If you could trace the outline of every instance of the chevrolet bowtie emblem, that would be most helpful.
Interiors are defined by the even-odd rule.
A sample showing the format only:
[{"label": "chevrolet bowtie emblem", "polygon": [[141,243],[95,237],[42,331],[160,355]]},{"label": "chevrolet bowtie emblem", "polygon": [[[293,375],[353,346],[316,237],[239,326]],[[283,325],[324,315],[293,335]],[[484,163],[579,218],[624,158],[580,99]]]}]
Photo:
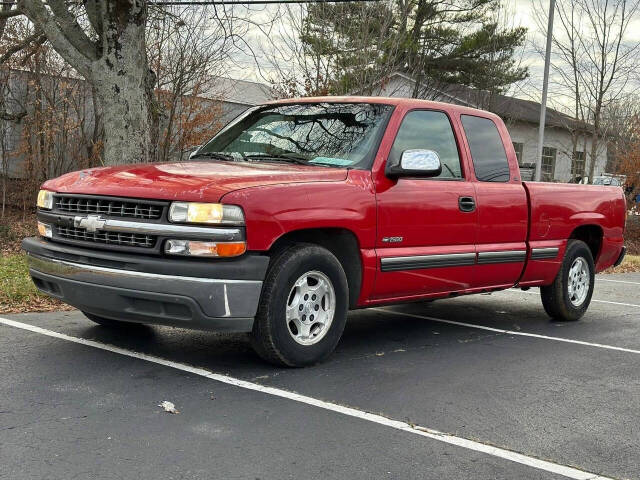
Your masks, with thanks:
[{"label": "chevrolet bowtie emblem", "polygon": [[106,220],[102,218],[98,215],[89,215],[85,217],[79,216],[74,217],[74,226],[78,228],[84,228],[88,232],[93,233],[103,228],[105,224]]}]

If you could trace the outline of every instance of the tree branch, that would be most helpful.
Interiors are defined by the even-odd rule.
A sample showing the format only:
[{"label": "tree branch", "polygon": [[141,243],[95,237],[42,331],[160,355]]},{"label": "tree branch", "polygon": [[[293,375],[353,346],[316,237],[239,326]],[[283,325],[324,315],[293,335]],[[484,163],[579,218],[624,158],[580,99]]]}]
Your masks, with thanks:
[{"label": "tree branch", "polygon": [[59,25],[40,0],[19,0],[18,8],[21,8],[30,20],[41,29],[54,48],[64,59],[86,78],[91,77],[91,72],[89,59],[81,52],[76,47],[66,36]]},{"label": "tree branch", "polygon": [[8,4],[4,3],[0,8],[0,39],[1,41],[8,19],[10,18],[24,14],[19,8],[13,9],[13,5]]},{"label": "tree branch", "polygon": [[8,48],[4,54],[0,56],[0,66],[4,63],[13,55],[18,52],[27,47],[34,42],[41,44],[46,41],[46,37],[40,32],[37,32],[25,38],[20,42]]},{"label": "tree branch", "polygon": [[78,23],[75,16],[67,9],[64,0],[48,0],[47,3],[54,15],[54,17],[62,32],[69,41],[82,54],[86,57],[92,60],[96,59],[96,51],[94,43],[88,37]]},{"label": "tree branch", "polygon": [[91,26],[97,35],[100,43],[104,33],[103,31],[104,27],[103,16],[105,10],[104,6],[104,2],[100,0],[83,0],[86,13],[87,13],[87,17]]},{"label": "tree branch", "polygon": [[[4,20],[13,17],[18,16],[23,14],[22,10],[18,9],[13,9],[9,10],[4,8],[0,10],[0,20]],[[4,5],[5,7],[9,5]]]},{"label": "tree branch", "polygon": [[7,111],[3,110],[0,110],[0,119],[4,121],[6,121],[18,123],[26,116],[27,112],[25,111],[20,112],[16,113],[11,113]]}]

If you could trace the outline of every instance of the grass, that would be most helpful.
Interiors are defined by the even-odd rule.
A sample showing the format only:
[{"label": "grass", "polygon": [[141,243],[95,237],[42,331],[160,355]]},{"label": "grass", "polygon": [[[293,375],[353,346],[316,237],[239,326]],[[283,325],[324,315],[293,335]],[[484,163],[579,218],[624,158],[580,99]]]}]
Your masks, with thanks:
[{"label": "grass", "polygon": [[11,254],[0,257],[0,314],[24,312],[59,310],[69,309],[69,307],[54,299],[38,292],[29,275],[25,254]]},{"label": "grass", "polygon": [[621,265],[607,269],[603,273],[607,274],[614,273],[621,273],[640,272],[640,255],[633,255],[627,254],[624,259]]}]

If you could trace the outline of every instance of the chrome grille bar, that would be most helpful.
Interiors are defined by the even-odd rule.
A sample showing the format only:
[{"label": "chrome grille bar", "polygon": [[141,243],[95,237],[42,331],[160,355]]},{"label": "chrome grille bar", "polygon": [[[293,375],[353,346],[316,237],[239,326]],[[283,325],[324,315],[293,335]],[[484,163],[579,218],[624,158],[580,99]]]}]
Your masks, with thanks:
[{"label": "chrome grille bar", "polygon": [[[244,240],[244,233],[242,229],[238,228],[204,227],[176,224],[163,224],[129,221],[113,219],[105,219],[100,221],[99,231],[108,232],[141,234],[146,235],[178,236],[176,238],[184,238],[207,239],[217,241],[228,241],[228,242]],[[73,225],[77,228],[85,227],[84,220],[90,216],[75,216]]]}]

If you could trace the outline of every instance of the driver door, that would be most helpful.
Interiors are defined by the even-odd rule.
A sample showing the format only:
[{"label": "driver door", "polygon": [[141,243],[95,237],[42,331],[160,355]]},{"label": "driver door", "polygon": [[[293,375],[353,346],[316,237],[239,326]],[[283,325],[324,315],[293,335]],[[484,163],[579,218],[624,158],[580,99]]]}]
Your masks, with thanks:
[{"label": "driver door", "polygon": [[387,162],[393,165],[398,164],[403,151],[414,149],[425,149],[435,151],[439,156],[442,166],[442,172],[438,177],[424,178],[401,177],[392,181],[387,180],[379,185],[376,193],[378,233],[376,241],[376,249],[379,260],[373,299],[415,297],[434,293],[462,291],[471,287],[475,265],[477,217],[474,186],[465,177],[461,154],[452,123],[445,112],[433,110],[412,110],[405,115],[392,146]]}]

